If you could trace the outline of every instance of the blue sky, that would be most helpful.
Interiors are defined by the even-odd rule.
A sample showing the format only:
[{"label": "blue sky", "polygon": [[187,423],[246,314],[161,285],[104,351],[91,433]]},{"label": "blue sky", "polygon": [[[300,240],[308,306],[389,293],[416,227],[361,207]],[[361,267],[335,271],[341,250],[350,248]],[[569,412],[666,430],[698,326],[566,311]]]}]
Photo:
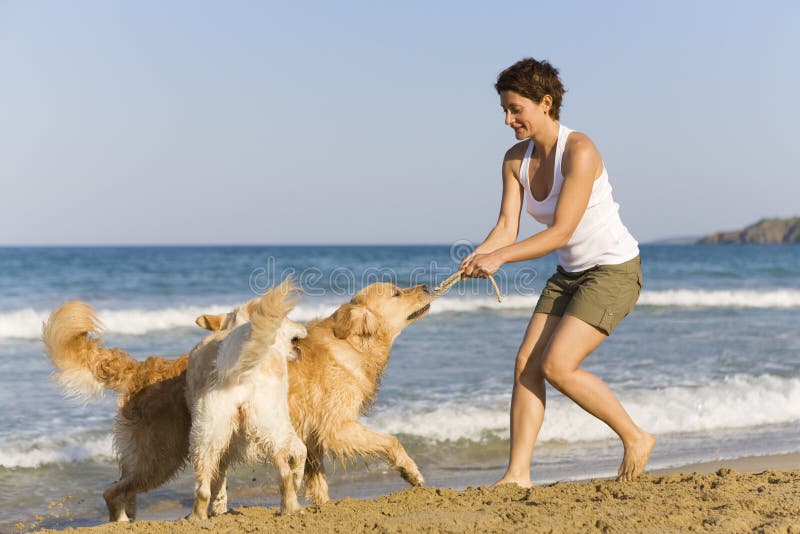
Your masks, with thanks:
[{"label": "blue sky", "polygon": [[[216,244],[449,243],[459,239],[481,240],[496,221],[501,189],[500,162],[515,137],[504,121],[493,84],[501,69],[525,56],[549,60],[560,69],[567,91],[561,122],[590,136],[602,153],[626,224],[640,241],[738,228],[764,217],[800,214],[797,131],[800,120],[800,40],[796,33],[800,9],[794,2],[525,2],[501,4],[460,2],[4,2],[0,2],[0,244]],[[522,232],[528,235],[542,229],[523,212]]]}]

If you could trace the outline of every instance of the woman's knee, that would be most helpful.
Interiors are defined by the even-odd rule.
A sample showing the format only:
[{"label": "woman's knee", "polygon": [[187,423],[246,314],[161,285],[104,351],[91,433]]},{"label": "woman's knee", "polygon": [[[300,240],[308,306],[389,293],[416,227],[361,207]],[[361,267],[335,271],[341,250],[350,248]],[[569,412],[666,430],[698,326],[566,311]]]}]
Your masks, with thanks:
[{"label": "woman's knee", "polygon": [[547,358],[542,362],[541,371],[545,380],[554,387],[559,390],[561,390],[563,385],[568,379],[573,370],[559,363],[554,358]]}]

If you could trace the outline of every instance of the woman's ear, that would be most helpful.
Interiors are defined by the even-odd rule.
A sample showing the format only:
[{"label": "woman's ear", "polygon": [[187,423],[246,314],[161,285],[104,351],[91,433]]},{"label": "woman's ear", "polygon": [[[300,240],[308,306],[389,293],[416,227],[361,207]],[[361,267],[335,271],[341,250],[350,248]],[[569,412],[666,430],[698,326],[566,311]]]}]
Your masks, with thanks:
[{"label": "woman's ear", "polygon": [[540,102],[540,106],[549,113],[549,111],[553,106],[553,99],[551,95],[547,94],[545,94],[542,98]]}]

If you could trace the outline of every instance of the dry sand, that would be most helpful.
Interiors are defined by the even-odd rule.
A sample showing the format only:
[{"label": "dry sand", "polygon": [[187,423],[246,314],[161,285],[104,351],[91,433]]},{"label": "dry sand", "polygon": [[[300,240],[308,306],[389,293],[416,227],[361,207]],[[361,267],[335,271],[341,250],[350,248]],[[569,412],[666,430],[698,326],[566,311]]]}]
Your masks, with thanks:
[{"label": "dry sand", "polygon": [[677,473],[654,472],[633,482],[619,483],[607,479],[576,482],[565,482],[525,489],[509,486],[494,488],[480,487],[461,490],[429,488],[409,489],[374,499],[356,500],[347,498],[318,507],[310,506],[292,516],[279,516],[275,508],[242,507],[198,525],[185,521],[143,521],[63,531],[91,534],[119,533],[260,532],[268,533],[305,532],[323,533],[388,532],[662,532],[688,531],[711,532],[775,532],[800,534],[800,455],[785,455],[685,466]]}]

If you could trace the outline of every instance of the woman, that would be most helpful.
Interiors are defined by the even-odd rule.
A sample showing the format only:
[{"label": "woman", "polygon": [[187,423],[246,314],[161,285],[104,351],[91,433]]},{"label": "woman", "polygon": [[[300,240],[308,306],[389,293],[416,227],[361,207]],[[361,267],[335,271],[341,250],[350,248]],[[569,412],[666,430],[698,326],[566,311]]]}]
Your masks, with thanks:
[{"label": "woman", "polygon": [[[497,482],[531,486],[530,465],[535,441],[543,421],[545,406],[545,380],[591,414],[608,424],[622,440],[624,453],[617,480],[632,480],[644,470],[656,439],[634,423],[607,385],[594,375],[579,368],[584,359],[602,343],[623,317],[635,307],[642,281],[638,245],[620,219],[601,157],[589,137],[559,124],[559,112],[564,90],[556,69],[546,61],[525,58],[503,71],[495,84],[505,116],[505,121],[520,142],[507,151],[502,165],[503,191],[499,220],[486,239],[461,263],[467,277],[486,277],[493,274],[505,263],[529,260],[557,252],[560,266],[543,289],[517,354],[510,417],[510,459],[505,475]],[[529,214],[548,228],[526,239],[516,242],[524,196]]]}]

